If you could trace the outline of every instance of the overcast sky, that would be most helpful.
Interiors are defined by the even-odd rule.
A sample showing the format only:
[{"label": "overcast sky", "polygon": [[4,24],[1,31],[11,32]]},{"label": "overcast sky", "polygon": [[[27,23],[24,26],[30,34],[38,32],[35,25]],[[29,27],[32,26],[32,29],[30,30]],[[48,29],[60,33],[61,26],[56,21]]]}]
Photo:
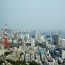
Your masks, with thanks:
[{"label": "overcast sky", "polygon": [[8,28],[13,29],[22,29],[20,30],[25,29],[26,30],[27,29],[31,30],[29,29],[33,29],[37,30],[35,29],[48,30],[65,30],[65,0],[0,0],[0,29],[1,27],[2,29],[7,22]]}]

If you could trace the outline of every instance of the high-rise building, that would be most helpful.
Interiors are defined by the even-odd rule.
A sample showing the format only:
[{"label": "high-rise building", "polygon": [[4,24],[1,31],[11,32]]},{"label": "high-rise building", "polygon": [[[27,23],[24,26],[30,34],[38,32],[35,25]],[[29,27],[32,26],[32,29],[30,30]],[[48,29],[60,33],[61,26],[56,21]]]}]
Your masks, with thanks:
[{"label": "high-rise building", "polygon": [[36,34],[36,41],[41,41],[41,35],[38,31]]},{"label": "high-rise building", "polygon": [[65,59],[65,50],[62,50],[62,58]]},{"label": "high-rise building", "polygon": [[65,48],[65,39],[62,39],[62,48]]},{"label": "high-rise building", "polygon": [[52,35],[52,39],[54,46],[55,44],[57,48],[59,45],[59,35]]},{"label": "high-rise building", "polygon": [[35,45],[35,39],[33,38],[31,38],[31,46],[34,47]]}]

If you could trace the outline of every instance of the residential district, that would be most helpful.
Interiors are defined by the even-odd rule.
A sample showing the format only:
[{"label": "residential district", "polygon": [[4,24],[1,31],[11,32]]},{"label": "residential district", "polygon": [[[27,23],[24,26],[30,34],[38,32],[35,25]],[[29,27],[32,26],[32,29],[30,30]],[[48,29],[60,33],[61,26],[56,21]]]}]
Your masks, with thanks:
[{"label": "residential district", "polygon": [[61,31],[57,32],[49,32],[41,31],[43,32],[39,31],[21,31],[23,32],[19,31],[15,31],[8,29],[7,25],[5,25],[4,29],[1,29],[0,32],[0,65],[65,65],[65,34],[62,32]]}]

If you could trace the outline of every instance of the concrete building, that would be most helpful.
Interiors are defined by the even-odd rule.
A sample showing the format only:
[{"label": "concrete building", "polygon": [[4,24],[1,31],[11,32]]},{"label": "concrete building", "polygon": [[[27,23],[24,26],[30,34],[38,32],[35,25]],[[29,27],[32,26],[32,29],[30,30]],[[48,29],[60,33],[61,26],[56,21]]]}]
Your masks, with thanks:
[{"label": "concrete building", "polygon": [[54,45],[56,45],[57,48],[59,45],[59,35],[52,35],[52,41]]},{"label": "concrete building", "polygon": [[64,60],[65,56],[65,50],[62,50],[62,57]]},{"label": "concrete building", "polygon": [[31,46],[34,47],[35,45],[35,39],[33,38],[31,38]]},{"label": "concrete building", "polygon": [[17,33],[15,31],[13,34],[14,39],[17,39]]},{"label": "concrete building", "polygon": [[30,34],[26,34],[28,41],[30,38]]},{"label": "concrete building", "polygon": [[38,31],[36,34],[36,37],[35,37],[37,41],[41,41],[41,35]]},{"label": "concrete building", "polygon": [[65,48],[65,39],[62,39],[62,48]]},{"label": "concrete building", "polygon": [[48,35],[46,35],[46,39],[50,44],[52,42],[52,38],[50,34]]}]

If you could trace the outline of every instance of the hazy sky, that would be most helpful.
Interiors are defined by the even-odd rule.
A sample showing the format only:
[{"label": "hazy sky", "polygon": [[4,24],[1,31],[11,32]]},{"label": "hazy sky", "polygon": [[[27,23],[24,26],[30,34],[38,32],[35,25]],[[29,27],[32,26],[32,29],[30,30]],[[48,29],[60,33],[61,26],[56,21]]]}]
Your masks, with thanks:
[{"label": "hazy sky", "polygon": [[12,29],[22,29],[20,30],[25,29],[38,29],[47,30],[45,29],[52,30],[64,30],[65,28],[65,0],[0,0],[0,29],[1,27],[2,29],[7,22],[8,27]]}]

